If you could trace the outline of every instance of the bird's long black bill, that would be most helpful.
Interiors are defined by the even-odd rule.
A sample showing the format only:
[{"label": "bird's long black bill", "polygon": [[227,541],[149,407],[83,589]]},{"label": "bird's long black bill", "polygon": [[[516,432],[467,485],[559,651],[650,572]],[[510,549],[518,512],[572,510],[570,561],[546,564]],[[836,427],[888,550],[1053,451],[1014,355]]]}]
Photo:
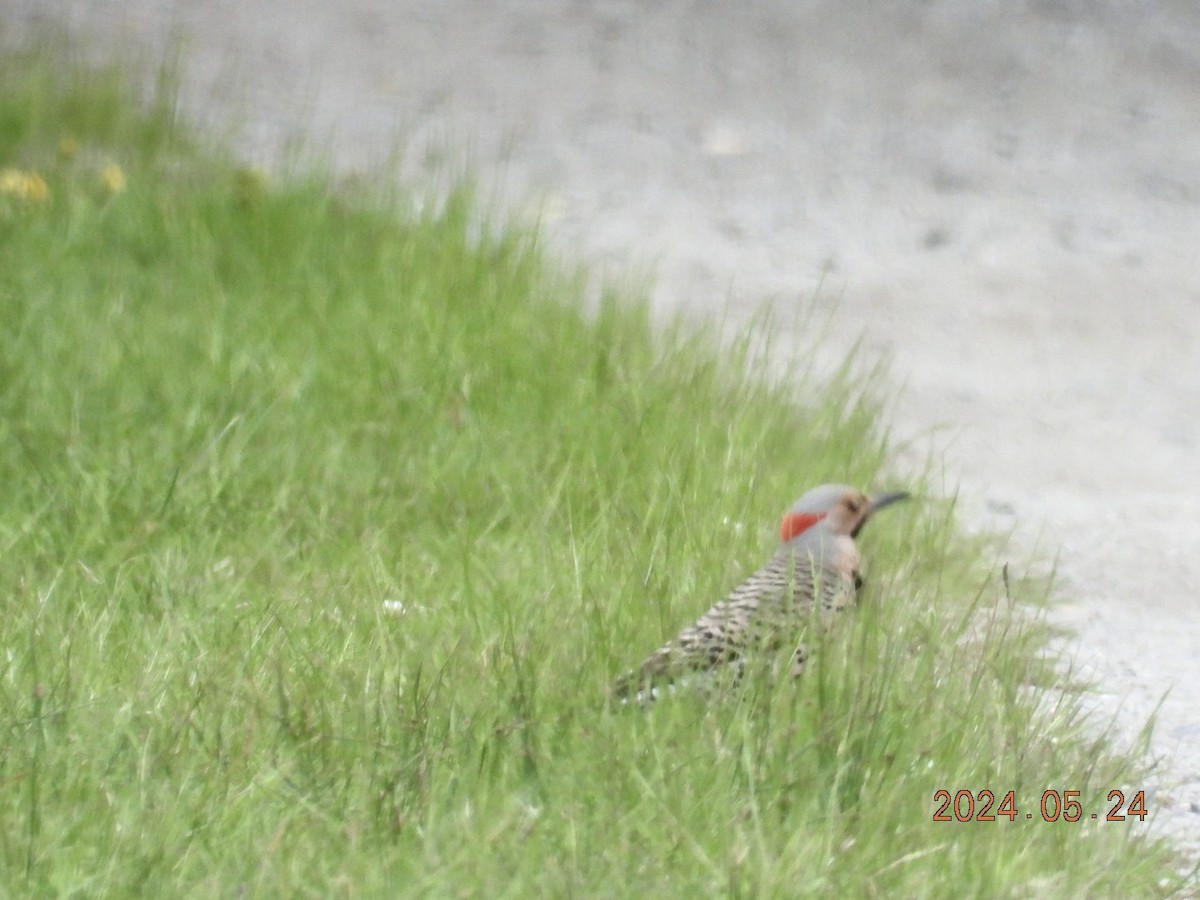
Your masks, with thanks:
[{"label": "bird's long black bill", "polygon": [[910,498],[910,494],[904,491],[880,494],[875,496],[871,499],[872,512],[877,511],[882,508]]}]

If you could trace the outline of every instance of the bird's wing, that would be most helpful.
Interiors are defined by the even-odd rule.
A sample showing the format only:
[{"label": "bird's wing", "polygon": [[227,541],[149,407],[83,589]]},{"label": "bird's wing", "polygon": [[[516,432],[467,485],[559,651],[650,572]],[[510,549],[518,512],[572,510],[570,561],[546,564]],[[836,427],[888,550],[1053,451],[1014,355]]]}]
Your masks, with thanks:
[{"label": "bird's wing", "polygon": [[747,646],[766,642],[776,643],[801,620],[806,610],[811,607],[813,572],[811,558],[805,558],[805,565],[795,565],[798,555],[793,548],[784,547],[771,559],[676,637],[649,656],[637,670],[619,681],[613,692],[619,698],[660,681],[668,681],[679,672],[710,669],[738,658]]}]

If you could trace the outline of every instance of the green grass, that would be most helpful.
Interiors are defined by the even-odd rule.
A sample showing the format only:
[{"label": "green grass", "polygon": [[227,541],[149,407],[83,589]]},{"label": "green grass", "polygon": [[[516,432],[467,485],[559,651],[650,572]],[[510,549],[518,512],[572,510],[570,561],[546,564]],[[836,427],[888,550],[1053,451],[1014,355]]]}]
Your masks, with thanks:
[{"label": "green grass", "polygon": [[[168,93],[147,106],[112,72],[78,74],[53,54],[5,58],[0,73],[0,164],[42,176],[46,199],[0,193],[0,612],[0,883],[19,896],[701,896],[1152,896],[1170,893],[1178,860],[1128,823],[933,823],[935,790],[1014,790],[1022,813],[1035,810],[1044,789],[1079,790],[1085,811],[1104,811],[1108,789],[1133,783],[1137,772],[1084,733],[1072,698],[1036,713],[1044,632],[1005,592],[984,548],[956,534],[951,508],[926,498],[880,515],[863,537],[871,578],[862,608],[818,645],[810,672],[795,686],[758,681],[714,700],[682,695],[647,711],[606,705],[607,685],[766,558],[778,513],[805,488],[830,479],[891,488],[873,394],[848,375],[819,391],[770,381],[745,353],[721,351],[703,330],[652,326],[641,300],[611,297],[584,315],[579,281],[550,264],[527,229],[482,234],[468,191],[420,214],[397,191],[358,195],[310,175],[268,181],[179,136]],[[113,194],[100,175],[113,162],[125,173],[126,189]],[[1036,588],[1018,581],[1016,601],[1037,601]]]}]

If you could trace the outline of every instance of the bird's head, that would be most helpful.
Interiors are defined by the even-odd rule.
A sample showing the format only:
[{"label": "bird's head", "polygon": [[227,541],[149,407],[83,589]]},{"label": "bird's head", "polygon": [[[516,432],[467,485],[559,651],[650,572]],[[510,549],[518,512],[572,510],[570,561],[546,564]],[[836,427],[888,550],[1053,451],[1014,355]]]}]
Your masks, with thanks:
[{"label": "bird's head", "polygon": [[836,484],[826,484],[810,490],[797,500],[784,516],[780,528],[780,539],[785,543],[797,537],[819,523],[824,523],[824,527],[834,534],[856,537],[865,523],[876,510],[908,498],[908,492],[892,492],[869,496],[846,485]]}]

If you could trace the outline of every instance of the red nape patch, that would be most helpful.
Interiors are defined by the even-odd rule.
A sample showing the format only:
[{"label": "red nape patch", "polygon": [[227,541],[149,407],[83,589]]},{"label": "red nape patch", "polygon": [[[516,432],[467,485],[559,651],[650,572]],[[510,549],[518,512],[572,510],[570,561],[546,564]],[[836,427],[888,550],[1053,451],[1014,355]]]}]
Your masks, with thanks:
[{"label": "red nape patch", "polygon": [[814,514],[810,513],[801,514],[789,513],[783,517],[780,528],[780,537],[782,542],[787,542],[801,534],[820,521],[825,518],[825,513]]}]

